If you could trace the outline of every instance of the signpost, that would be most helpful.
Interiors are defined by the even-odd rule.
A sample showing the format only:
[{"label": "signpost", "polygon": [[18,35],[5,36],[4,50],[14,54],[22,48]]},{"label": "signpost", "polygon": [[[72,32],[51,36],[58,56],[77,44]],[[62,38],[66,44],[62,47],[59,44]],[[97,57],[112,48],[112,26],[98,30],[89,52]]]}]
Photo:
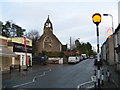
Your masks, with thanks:
[{"label": "signpost", "polygon": [[97,58],[98,66],[97,64],[98,69],[97,73],[98,77],[98,88],[100,88],[100,54],[99,50],[100,52],[99,47],[99,30],[98,26],[101,21],[101,15],[99,13],[95,13],[92,17],[93,23],[96,24],[97,36]]}]

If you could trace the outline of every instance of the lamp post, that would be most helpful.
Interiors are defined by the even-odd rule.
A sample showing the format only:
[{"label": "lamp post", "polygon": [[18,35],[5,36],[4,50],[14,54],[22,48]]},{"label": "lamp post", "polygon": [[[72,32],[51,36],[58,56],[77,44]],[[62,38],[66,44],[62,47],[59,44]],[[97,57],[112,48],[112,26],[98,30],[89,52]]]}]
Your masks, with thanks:
[{"label": "lamp post", "polygon": [[97,73],[98,77],[98,88],[100,88],[100,56],[99,43],[99,30],[98,26],[101,21],[101,15],[99,13],[95,13],[92,17],[93,23],[96,24],[97,36],[97,60],[98,64],[97,65],[98,69]]},{"label": "lamp post", "polygon": [[112,32],[114,32],[114,28],[113,21],[113,16],[110,14],[103,14],[103,16],[110,16],[112,19]]},{"label": "lamp post", "polygon": [[[112,35],[114,33],[114,29],[113,20],[113,16],[110,14],[103,14],[103,16],[110,16],[112,20]],[[115,43],[115,39],[113,35],[113,44],[114,42],[113,47],[115,48],[116,45]],[[117,62],[115,60],[116,58],[115,53],[115,49],[114,50],[114,62]]]}]

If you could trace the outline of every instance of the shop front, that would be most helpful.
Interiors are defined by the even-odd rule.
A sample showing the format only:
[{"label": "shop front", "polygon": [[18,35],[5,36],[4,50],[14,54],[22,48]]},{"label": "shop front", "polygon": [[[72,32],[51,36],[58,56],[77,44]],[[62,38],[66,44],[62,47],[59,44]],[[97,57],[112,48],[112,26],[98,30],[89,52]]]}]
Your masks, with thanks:
[{"label": "shop front", "polygon": [[[32,46],[26,46],[26,52],[23,44],[14,43],[13,48],[13,53],[14,51],[16,55],[17,55],[20,66],[32,66]],[[14,63],[15,65],[15,62]]]}]

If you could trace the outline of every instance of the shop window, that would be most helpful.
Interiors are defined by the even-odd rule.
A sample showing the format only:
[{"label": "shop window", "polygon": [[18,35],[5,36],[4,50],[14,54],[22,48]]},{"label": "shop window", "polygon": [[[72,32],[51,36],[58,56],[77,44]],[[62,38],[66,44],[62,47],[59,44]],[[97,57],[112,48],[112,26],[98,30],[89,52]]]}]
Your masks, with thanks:
[{"label": "shop window", "polygon": [[26,40],[26,44],[29,45],[30,43],[30,41]]}]

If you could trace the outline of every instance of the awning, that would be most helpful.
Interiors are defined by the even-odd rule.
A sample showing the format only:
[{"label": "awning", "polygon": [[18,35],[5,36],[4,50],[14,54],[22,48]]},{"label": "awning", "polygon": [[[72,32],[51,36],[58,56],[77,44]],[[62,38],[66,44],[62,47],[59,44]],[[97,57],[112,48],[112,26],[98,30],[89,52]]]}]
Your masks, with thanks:
[{"label": "awning", "polygon": [[5,46],[0,46],[0,56],[17,56],[15,53],[10,50]]}]

